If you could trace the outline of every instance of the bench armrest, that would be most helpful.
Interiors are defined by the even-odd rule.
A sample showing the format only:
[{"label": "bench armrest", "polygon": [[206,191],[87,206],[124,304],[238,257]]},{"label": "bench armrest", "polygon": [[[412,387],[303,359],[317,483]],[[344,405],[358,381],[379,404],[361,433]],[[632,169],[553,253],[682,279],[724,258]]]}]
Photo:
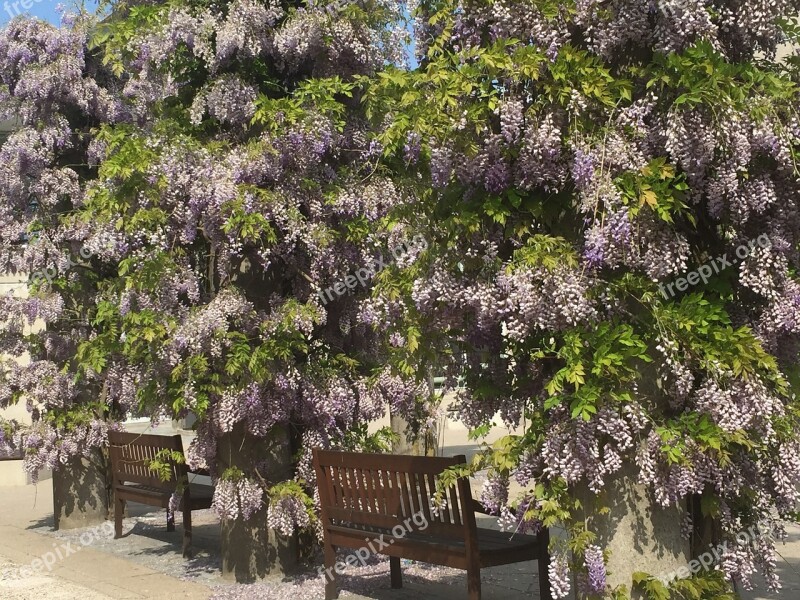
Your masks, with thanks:
[{"label": "bench armrest", "polygon": [[472,501],[472,506],[473,512],[492,516],[485,508],[481,502],[473,498]]}]

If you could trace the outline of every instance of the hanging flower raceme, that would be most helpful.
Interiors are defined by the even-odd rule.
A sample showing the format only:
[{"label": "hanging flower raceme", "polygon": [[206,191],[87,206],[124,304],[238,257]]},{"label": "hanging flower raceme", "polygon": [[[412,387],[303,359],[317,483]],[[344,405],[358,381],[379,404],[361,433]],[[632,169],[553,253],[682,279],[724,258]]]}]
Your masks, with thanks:
[{"label": "hanging flower raceme", "polygon": [[606,586],[606,572],[602,550],[596,545],[589,545],[584,552],[584,562],[587,572],[586,583],[587,591],[591,594],[604,594]]},{"label": "hanging flower raceme", "polygon": [[[718,10],[708,2],[615,3],[611,8],[588,2],[553,12],[512,0],[491,3],[462,1],[421,8],[418,15],[420,71],[395,73],[376,84],[368,99],[382,133],[386,168],[413,201],[392,211],[393,220],[419,229],[429,248],[414,265],[388,272],[370,301],[362,303],[362,318],[394,340],[409,333],[426,341],[413,351],[392,353],[396,369],[437,369],[452,413],[479,437],[500,421],[516,432],[487,448],[482,466],[498,464],[526,490],[504,499],[497,476],[485,482],[484,501],[513,530],[523,501],[530,520],[584,522],[592,508],[571,506],[578,491],[604,495],[612,479],[632,475],[659,507],[683,505],[694,495],[712,496],[721,508],[714,518],[720,538],[731,543],[740,529],[784,514],[797,501],[794,450],[798,439],[796,369],[800,340],[796,318],[800,233],[795,67],[781,68],[771,58],[782,38],[782,10],[798,11],[796,0],[767,7],[748,2]],[[567,595],[572,570],[583,592],[600,596],[618,584],[635,585],[604,569],[602,545],[577,535],[570,539],[574,565],[556,553],[550,573],[554,598]],[[747,581],[759,570],[774,587],[773,552],[736,548],[721,569],[727,577]],[[722,595],[729,585],[714,573],[703,580]],[[777,78],[775,86],[756,83],[753,77]]]}]

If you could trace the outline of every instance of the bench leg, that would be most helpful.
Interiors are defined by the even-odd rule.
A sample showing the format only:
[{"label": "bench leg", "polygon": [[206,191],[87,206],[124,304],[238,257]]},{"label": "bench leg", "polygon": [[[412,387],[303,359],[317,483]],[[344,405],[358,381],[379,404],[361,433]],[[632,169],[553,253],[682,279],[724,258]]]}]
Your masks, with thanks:
[{"label": "bench leg", "polygon": [[392,556],[390,558],[391,587],[393,589],[398,589],[402,588],[402,581],[401,562],[401,558]]},{"label": "bench leg", "polygon": [[187,558],[191,557],[192,531],[191,511],[188,506],[185,506],[183,512],[183,556]]},{"label": "bench leg", "polygon": [[336,558],[336,554],[335,547],[325,544],[324,549],[325,577],[325,600],[334,600],[338,598],[339,594],[336,578],[335,568]]},{"label": "bench leg", "polygon": [[118,493],[115,493],[115,506],[114,510],[115,526],[115,534],[114,539],[118,539],[122,537],[123,516],[125,508],[125,500],[120,498]]},{"label": "bench leg", "polygon": [[549,574],[550,557],[549,552],[549,531],[545,528],[539,535],[539,555],[538,564],[540,591],[540,596],[541,600],[552,600],[551,593]]},{"label": "bench leg", "polygon": [[175,525],[174,512],[170,512],[169,508],[168,510],[167,508],[167,532],[171,532],[175,531]]},{"label": "bench leg", "polygon": [[551,595],[551,591],[549,577],[549,557],[545,557],[538,560],[539,572],[540,594],[540,600],[552,600]]},{"label": "bench leg", "polygon": [[480,567],[467,569],[468,589],[468,600],[481,600],[481,590]]}]

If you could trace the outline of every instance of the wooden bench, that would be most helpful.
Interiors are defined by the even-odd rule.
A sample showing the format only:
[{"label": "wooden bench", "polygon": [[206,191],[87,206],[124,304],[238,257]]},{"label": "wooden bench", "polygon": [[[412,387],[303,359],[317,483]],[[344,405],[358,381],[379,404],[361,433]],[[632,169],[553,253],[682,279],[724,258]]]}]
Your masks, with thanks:
[{"label": "wooden bench", "polygon": [[110,431],[109,436],[114,498],[115,498],[115,539],[122,537],[122,520],[126,501],[132,501],[167,509],[167,531],[175,531],[174,516],[169,510],[170,499],[183,481],[185,485],[178,509],[182,511],[183,519],[183,556],[190,556],[192,534],[191,511],[210,507],[214,490],[211,486],[189,483],[187,465],[170,460],[169,479],[165,481],[160,478],[158,472],[147,466],[162,450],[184,452],[181,435],[165,436]]},{"label": "wooden bench", "polygon": [[481,505],[472,498],[468,480],[462,479],[448,491],[447,506],[434,515],[431,510],[430,500],[435,492],[436,477],[447,468],[467,462],[463,455],[447,458],[355,453],[314,449],[313,458],[320,498],[326,577],[325,598],[331,600],[338,597],[335,562],[337,548],[357,549],[354,556],[373,552],[390,556],[391,588],[402,588],[400,559],[404,558],[467,570],[468,599],[479,600],[481,596],[480,568],[538,559],[541,600],[550,600],[548,544],[550,535],[546,529],[536,536],[508,533],[476,527],[475,511],[483,512]]}]

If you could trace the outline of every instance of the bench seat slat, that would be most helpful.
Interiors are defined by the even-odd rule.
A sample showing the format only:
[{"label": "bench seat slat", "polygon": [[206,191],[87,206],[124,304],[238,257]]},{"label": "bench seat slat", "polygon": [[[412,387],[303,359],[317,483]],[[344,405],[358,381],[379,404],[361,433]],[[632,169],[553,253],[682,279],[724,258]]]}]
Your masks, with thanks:
[{"label": "bench seat slat", "polygon": [[[127,483],[115,486],[115,492],[120,490],[123,494],[132,491],[154,497],[162,497],[171,498],[173,491],[165,491],[159,487],[149,486],[136,483]],[[202,502],[207,500],[210,502],[213,496],[213,488],[207,485],[190,483],[189,488],[189,494],[193,504],[197,501]]]},{"label": "bench seat slat", "polygon": [[[378,551],[382,555],[393,556],[461,569],[466,568],[465,555],[463,549],[459,549],[429,538],[424,544],[416,540],[401,539]],[[327,533],[330,543],[339,547],[355,549],[368,548],[368,543],[365,539],[374,540],[380,536],[376,535],[370,537],[369,533],[346,527],[339,528],[334,526]],[[375,541],[371,545],[377,550],[380,546],[379,542]],[[388,541],[389,535],[383,539]]]},{"label": "bench seat slat", "polygon": [[[456,457],[428,457],[348,452],[329,451],[319,450],[318,453],[320,466],[337,466],[347,468],[367,468],[377,470],[386,470],[410,473],[417,473],[438,475],[446,468],[460,464]],[[347,454],[347,458],[343,458],[343,454]]]},{"label": "bench seat slat", "polygon": [[411,500],[411,495],[406,472],[395,472],[395,476],[399,482],[399,486],[401,494],[402,508],[401,513],[405,515],[411,515],[415,512]]},{"label": "bench seat slat", "polygon": [[[327,528],[335,538],[340,540],[339,545],[356,549],[369,546],[367,540],[378,540],[382,534],[385,546],[376,541],[371,544],[380,553],[388,555],[397,555],[388,550],[403,551],[403,557],[449,566],[453,557],[460,557],[466,561],[466,548],[463,539],[434,537],[422,532],[411,532],[401,538],[394,538],[390,528],[372,527],[359,527],[344,525],[332,525]],[[514,534],[478,527],[477,536],[482,567],[496,566],[540,558],[540,546],[536,536]],[[424,546],[418,555],[425,555],[429,559],[407,556],[409,548]],[[444,553],[446,563],[439,563],[436,559],[437,553]]]},{"label": "bench seat slat", "polygon": [[379,495],[382,500],[382,509],[386,514],[390,514],[395,511],[397,504],[396,497],[396,488],[390,487],[388,473],[384,470],[378,470],[374,472],[376,480],[376,486],[379,491]]},{"label": "bench seat slat", "polygon": [[[407,529],[404,523],[408,518],[401,515],[383,515],[361,511],[328,507],[328,518],[341,523],[359,523],[367,526],[384,528],[388,530],[397,526]],[[463,537],[463,527],[450,524],[432,521],[428,521],[424,531],[430,536],[431,534],[452,537]],[[412,531],[416,530],[417,526],[410,521],[407,528]]]},{"label": "bench seat slat", "polygon": [[382,512],[378,505],[377,496],[373,485],[372,476],[372,469],[362,469],[361,474],[367,499],[367,508],[369,512],[378,513]]}]

